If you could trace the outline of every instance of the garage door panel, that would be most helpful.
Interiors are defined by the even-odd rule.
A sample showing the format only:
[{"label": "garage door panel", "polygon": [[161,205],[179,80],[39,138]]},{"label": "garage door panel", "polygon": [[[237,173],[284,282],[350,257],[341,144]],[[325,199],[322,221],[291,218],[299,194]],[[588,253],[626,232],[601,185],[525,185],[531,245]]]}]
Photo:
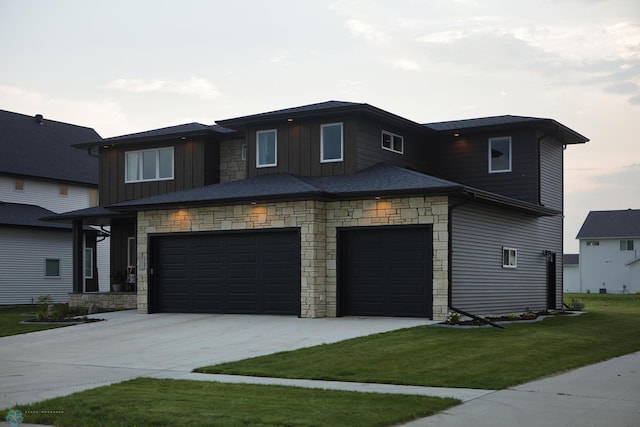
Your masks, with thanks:
[{"label": "garage door panel", "polygon": [[300,306],[300,244],[298,231],[292,230],[280,231],[264,231],[208,233],[153,237],[156,265],[155,285],[152,299],[156,311],[172,311],[216,313],[299,314]]},{"label": "garage door panel", "polygon": [[339,231],[340,249],[340,271],[341,309],[344,315],[362,315],[432,317],[432,229],[428,226],[414,227],[394,226],[381,228],[367,227]]}]

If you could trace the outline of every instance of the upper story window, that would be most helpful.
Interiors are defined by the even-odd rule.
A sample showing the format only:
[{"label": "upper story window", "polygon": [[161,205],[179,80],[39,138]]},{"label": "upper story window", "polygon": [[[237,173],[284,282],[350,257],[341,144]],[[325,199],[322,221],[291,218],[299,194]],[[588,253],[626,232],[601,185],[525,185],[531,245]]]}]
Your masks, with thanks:
[{"label": "upper story window", "polygon": [[503,247],[503,268],[517,268],[517,249],[511,248]]},{"label": "upper story window", "polygon": [[63,184],[60,184],[59,187],[59,195],[62,196],[68,196],[68,186]]},{"label": "upper story window", "polygon": [[20,192],[24,191],[24,180],[20,179],[15,179],[14,184],[14,191],[18,191]]},{"label": "upper story window", "polygon": [[488,156],[489,164],[489,172],[492,173],[511,172],[512,170],[511,137],[499,137],[495,138],[489,138],[489,145]]},{"label": "upper story window", "polygon": [[632,240],[621,240],[620,243],[620,250],[623,251],[630,251],[634,250],[634,241]]},{"label": "upper story window", "polygon": [[330,124],[325,124],[321,125],[321,162],[338,162],[343,160],[343,123],[332,123]]},{"label": "upper story window", "polygon": [[595,240],[587,240],[586,242],[586,246],[599,246],[599,241]]},{"label": "upper story window", "polygon": [[148,181],[169,180],[174,178],[174,147],[167,147],[162,148],[125,152],[126,170],[125,182],[130,183]]},{"label": "upper story window", "polygon": [[268,167],[277,165],[277,130],[275,129],[267,130],[257,131],[256,136],[256,167]]},{"label": "upper story window", "polygon": [[403,154],[403,137],[399,135],[383,130],[382,133],[382,142],[381,144],[382,148],[391,151],[401,154]]}]

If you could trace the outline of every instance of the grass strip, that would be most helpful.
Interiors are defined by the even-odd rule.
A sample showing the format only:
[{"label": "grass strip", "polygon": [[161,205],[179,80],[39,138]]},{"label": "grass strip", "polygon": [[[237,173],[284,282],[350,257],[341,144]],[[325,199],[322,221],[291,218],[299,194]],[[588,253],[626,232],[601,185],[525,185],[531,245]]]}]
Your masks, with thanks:
[{"label": "grass strip", "polygon": [[24,324],[19,322],[35,318],[35,313],[39,308],[39,306],[32,306],[0,307],[0,337],[22,334],[42,330],[56,328],[69,325],[51,324]]},{"label": "grass strip", "polygon": [[612,296],[584,298],[588,312],[578,317],[563,316],[526,324],[510,324],[503,330],[492,328],[456,329],[424,326],[362,337],[339,342],[200,368],[196,372],[225,374],[415,385],[488,389],[502,389],[546,376],[640,350],[640,335],[630,332],[640,330],[640,295]]},{"label": "grass strip", "polygon": [[[279,386],[249,385],[191,381],[140,378],[109,386],[99,388],[16,408],[22,412],[25,423],[42,423],[72,427],[113,426],[229,426],[249,425],[272,426],[386,426],[406,422],[416,418],[428,416],[460,403],[454,399],[419,396],[331,391]],[[7,409],[0,416],[6,417]]]}]

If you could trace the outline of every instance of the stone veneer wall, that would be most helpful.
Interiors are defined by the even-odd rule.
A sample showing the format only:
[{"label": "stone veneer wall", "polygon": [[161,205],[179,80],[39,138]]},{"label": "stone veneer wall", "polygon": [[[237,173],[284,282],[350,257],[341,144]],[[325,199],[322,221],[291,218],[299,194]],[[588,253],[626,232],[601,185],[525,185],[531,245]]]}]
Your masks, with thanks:
[{"label": "stone veneer wall", "polygon": [[417,197],[380,200],[356,200],[331,202],[305,201],[194,208],[178,210],[141,211],[138,215],[138,285],[137,305],[139,312],[148,312],[147,300],[148,284],[146,265],[148,261],[148,235],[156,233],[234,230],[296,227],[300,229],[301,249],[301,317],[335,317],[337,300],[337,228],[342,227],[421,224],[433,224],[433,314],[435,320],[445,320],[448,308],[447,300],[448,284],[448,198],[443,197]]},{"label": "stone veneer wall", "polygon": [[220,141],[220,182],[227,182],[239,180],[246,178],[246,160],[242,160],[242,147],[245,143],[245,139],[238,139],[234,140]]},{"label": "stone veneer wall", "polygon": [[106,293],[69,293],[69,307],[78,307],[89,308],[93,303],[104,310],[136,309],[136,294],[133,292],[110,292]]}]

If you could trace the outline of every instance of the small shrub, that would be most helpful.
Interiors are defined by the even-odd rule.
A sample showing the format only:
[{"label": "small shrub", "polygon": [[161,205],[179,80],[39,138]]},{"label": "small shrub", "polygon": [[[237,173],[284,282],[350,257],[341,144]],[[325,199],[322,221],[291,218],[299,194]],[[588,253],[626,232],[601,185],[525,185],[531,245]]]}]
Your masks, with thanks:
[{"label": "small shrub", "polygon": [[461,316],[459,313],[450,311],[447,315],[447,323],[451,324],[455,324],[459,323]]},{"label": "small shrub", "polygon": [[585,305],[583,301],[577,298],[572,298],[567,304],[568,309],[571,311],[583,311]]}]

